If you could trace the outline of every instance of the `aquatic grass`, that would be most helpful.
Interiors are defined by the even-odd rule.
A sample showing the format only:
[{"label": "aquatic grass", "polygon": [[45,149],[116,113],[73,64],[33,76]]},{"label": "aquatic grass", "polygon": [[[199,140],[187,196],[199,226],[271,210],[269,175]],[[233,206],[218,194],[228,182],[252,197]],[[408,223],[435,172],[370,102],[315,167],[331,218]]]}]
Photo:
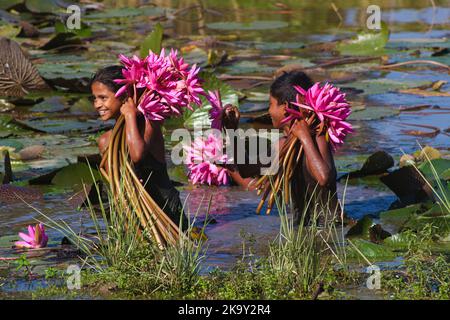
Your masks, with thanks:
[{"label": "aquatic grass", "polygon": [[[197,233],[194,226],[201,208],[201,203],[203,203],[204,197],[202,199],[192,220],[190,214],[187,214],[188,221],[187,232],[188,236],[184,236],[180,237],[175,245],[169,246],[164,250],[158,273],[158,277],[160,281],[166,288],[170,288],[173,292],[182,293],[189,292],[199,284],[200,277],[201,263],[205,258],[206,249],[204,240],[202,236],[206,227],[211,206],[212,195],[209,200],[203,227]],[[184,212],[189,195],[185,199],[182,211]],[[179,229],[183,230],[182,219],[180,219]],[[192,239],[196,233],[199,235],[197,240]]]},{"label": "aquatic grass", "polygon": [[[298,227],[294,226],[293,219],[288,216],[287,207],[285,203],[279,199],[275,199],[280,218],[280,231],[278,236],[269,246],[269,254],[267,258],[267,271],[276,275],[280,278],[285,277],[289,279],[292,286],[296,288],[305,295],[311,294],[318,287],[323,285],[323,279],[334,257],[339,265],[345,268],[346,264],[345,256],[341,259],[343,250],[336,249],[341,245],[336,242],[340,237],[335,225],[336,217],[342,217],[342,212],[339,216],[337,210],[332,210],[329,205],[329,200],[324,207],[317,203],[313,203],[316,188],[310,197],[307,201]],[[308,224],[306,224],[307,211],[311,211],[311,217]]]},{"label": "aquatic grass", "polygon": [[[450,197],[448,189],[446,190],[441,178],[426,151],[422,153],[426,156],[426,160],[430,167],[434,180],[436,181],[436,185],[432,184],[419,169],[416,164],[412,164],[413,166],[425,182],[426,184],[431,190],[433,194],[436,198],[438,204],[445,209],[446,213],[450,215]],[[419,144],[422,151],[423,147]]]},{"label": "aquatic grass", "polygon": [[[47,220],[45,224],[61,233],[65,237],[80,250],[84,257],[86,263],[98,270],[117,265],[125,261],[141,244],[143,240],[147,237],[145,232],[137,232],[139,225],[135,214],[126,214],[128,210],[133,210],[121,201],[111,201],[115,197],[108,189],[108,198],[109,206],[105,206],[101,197],[101,193],[98,182],[94,181],[93,186],[97,193],[99,205],[98,209],[94,207],[84,185],[83,186],[86,196],[87,208],[95,231],[94,235],[81,234],[76,232],[63,220],[58,221],[46,215],[38,209],[34,208],[37,212]],[[125,192],[122,181],[120,192]],[[89,167],[92,177],[94,177],[91,167]],[[118,199],[124,199],[121,197],[116,197]],[[98,216],[98,211],[100,214],[100,220]]]},{"label": "aquatic grass", "polygon": [[[83,263],[89,265],[97,273],[97,278],[116,283],[123,289],[134,293],[146,295],[155,294],[162,290],[178,297],[188,293],[198,284],[200,277],[200,265],[205,256],[205,243],[202,238],[207,222],[206,218],[202,228],[193,227],[201,208],[200,204],[192,220],[190,214],[188,214],[186,233],[179,237],[176,243],[167,246],[163,251],[144,230],[139,229],[139,222],[136,215],[126,211],[133,207],[116,200],[112,201],[113,195],[108,191],[109,206],[105,206],[102,201],[99,186],[96,181],[93,186],[97,192],[100,207],[96,208],[88,197],[86,201],[95,232],[95,235],[87,235],[76,232],[63,221],[56,221],[36,209],[47,221],[48,226],[58,231],[67,238],[81,251]],[[179,230],[183,230],[183,214],[180,214]],[[206,216],[209,214],[212,199],[209,199]],[[182,213],[186,208],[188,196],[183,204]],[[198,232],[201,237],[197,240],[193,239]]]}]

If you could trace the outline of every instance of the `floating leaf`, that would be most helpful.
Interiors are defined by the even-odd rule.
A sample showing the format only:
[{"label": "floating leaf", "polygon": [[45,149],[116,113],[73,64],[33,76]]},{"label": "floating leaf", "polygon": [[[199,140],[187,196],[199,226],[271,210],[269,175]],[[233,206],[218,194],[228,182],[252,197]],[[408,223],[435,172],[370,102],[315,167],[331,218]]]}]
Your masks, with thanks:
[{"label": "floating leaf", "polygon": [[259,74],[261,73],[268,74],[272,73],[275,69],[275,68],[265,65],[263,65],[255,61],[241,61],[236,63],[235,63],[230,66],[226,67],[226,73],[229,74],[233,75],[244,74],[253,74],[257,73]]},{"label": "floating leaf", "polygon": [[364,261],[366,260],[361,256],[361,252],[368,260],[372,262],[376,261],[389,260],[395,258],[396,254],[388,247],[384,245],[378,244],[373,243],[369,241],[360,239],[352,240],[353,245],[360,251],[358,252],[353,246],[349,245],[347,248],[349,257],[358,259],[360,261]]},{"label": "floating leaf", "polygon": [[154,28],[152,32],[145,38],[141,45],[140,50],[140,54],[142,58],[146,57],[148,54],[150,49],[154,53],[158,54],[161,52],[163,35],[163,28],[160,23],[157,23]]},{"label": "floating leaf", "polygon": [[344,88],[349,87],[351,88],[363,90],[365,95],[375,95],[383,93],[401,90],[415,87],[420,86],[426,86],[431,85],[431,81],[421,80],[408,81],[402,80],[402,81],[390,79],[380,78],[374,79],[364,79],[353,82],[345,83],[343,86]]},{"label": "floating leaf", "polygon": [[20,33],[21,29],[21,28],[15,25],[11,24],[7,24],[7,25],[0,26],[0,37],[10,38],[14,38],[15,37]]},{"label": "floating leaf", "polygon": [[50,119],[44,118],[46,119],[22,120],[15,120],[24,125],[37,131],[49,133],[58,133],[81,132],[99,132],[97,131],[108,129],[112,127],[111,123],[106,123],[102,121],[96,120],[88,120],[84,121],[69,119]]},{"label": "floating leaf", "polygon": [[[213,74],[209,72],[201,72],[200,78],[204,80],[203,88],[207,91],[219,90],[221,94],[223,105],[230,104],[234,105],[239,107],[239,102],[237,92],[230,86],[224,82],[220,80]],[[198,108],[193,112],[188,111],[183,114],[183,119],[185,119],[184,126],[187,128],[193,128],[198,126],[202,127],[206,127],[210,128],[211,124],[211,120],[209,118],[209,110],[212,108],[208,101],[204,98],[202,98],[202,106]]]},{"label": "floating leaf", "polygon": [[35,112],[42,112],[47,113],[58,112],[63,111],[69,108],[69,106],[65,104],[65,102],[63,98],[59,96],[54,96],[39,103],[31,108],[30,111]]},{"label": "floating leaf", "polygon": [[56,14],[57,12],[62,11],[62,6],[65,4],[59,5],[63,2],[59,0],[44,0],[46,1],[38,0],[25,0],[25,5],[28,10],[34,13],[52,13]]},{"label": "floating leaf", "polygon": [[6,38],[0,38],[0,96],[11,96],[20,97],[32,90],[39,90],[47,88],[46,84],[39,74],[34,65],[26,58],[18,44]]},{"label": "floating leaf", "polygon": [[418,168],[423,174],[429,182],[435,181],[435,176],[434,176],[432,168],[436,171],[437,176],[438,176],[443,179],[443,174],[450,169],[450,160],[446,159],[438,158],[440,159],[436,159],[422,163]]},{"label": "floating leaf", "polygon": [[343,55],[365,55],[382,54],[387,43],[389,38],[389,30],[385,22],[381,22],[381,31],[373,32],[362,32],[358,35],[356,39],[340,42],[336,47],[339,52]]},{"label": "floating leaf", "polygon": [[208,28],[216,30],[226,30],[230,31],[237,30],[243,30],[247,31],[254,30],[261,30],[276,29],[288,27],[290,25],[286,22],[282,21],[270,20],[265,21],[255,21],[246,23],[242,22],[222,22],[208,23],[207,26]]},{"label": "floating leaf", "polygon": [[51,183],[57,186],[65,188],[74,188],[79,189],[83,183],[89,185],[93,183],[97,180],[101,180],[101,174],[96,170],[92,168],[93,176],[92,176],[88,165],[84,163],[77,163],[75,164],[71,164],[57,171],[52,180],[51,179]]},{"label": "floating leaf", "polygon": [[120,18],[140,16],[158,16],[163,15],[167,12],[172,10],[167,8],[157,7],[149,7],[133,8],[129,7],[127,8],[118,8],[110,9],[100,12],[88,14],[83,18],[90,19],[101,19],[116,18]]},{"label": "floating leaf", "polygon": [[389,107],[381,106],[373,106],[369,107],[366,107],[362,109],[356,110],[351,113],[348,119],[350,121],[366,121],[379,120],[384,118],[389,117],[395,116],[400,114],[400,110]]}]

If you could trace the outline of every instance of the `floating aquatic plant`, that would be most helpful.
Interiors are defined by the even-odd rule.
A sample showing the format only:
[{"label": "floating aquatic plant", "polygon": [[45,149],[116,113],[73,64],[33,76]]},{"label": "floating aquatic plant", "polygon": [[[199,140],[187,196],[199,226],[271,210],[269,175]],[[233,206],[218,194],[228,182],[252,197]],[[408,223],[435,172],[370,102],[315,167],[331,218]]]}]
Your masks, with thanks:
[{"label": "floating aquatic plant", "polygon": [[23,240],[15,242],[15,246],[19,248],[29,248],[33,249],[46,247],[48,240],[48,236],[46,235],[44,225],[41,223],[35,226],[29,225],[28,228],[28,234],[19,231],[19,237]]}]

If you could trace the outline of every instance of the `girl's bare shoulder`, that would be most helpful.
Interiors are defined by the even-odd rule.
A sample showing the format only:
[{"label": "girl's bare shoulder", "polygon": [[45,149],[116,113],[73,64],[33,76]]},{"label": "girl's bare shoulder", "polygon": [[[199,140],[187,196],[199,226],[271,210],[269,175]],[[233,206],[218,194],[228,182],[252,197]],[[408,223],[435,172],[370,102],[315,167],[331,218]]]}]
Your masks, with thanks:
[{"label": "girl's bare shoulder", "polygon": [[112,130],[109,130],[104,133],[97,139],[97,143],[101,154],[103,154],[105,151],[109,143],[110,135],[111,137]]}]

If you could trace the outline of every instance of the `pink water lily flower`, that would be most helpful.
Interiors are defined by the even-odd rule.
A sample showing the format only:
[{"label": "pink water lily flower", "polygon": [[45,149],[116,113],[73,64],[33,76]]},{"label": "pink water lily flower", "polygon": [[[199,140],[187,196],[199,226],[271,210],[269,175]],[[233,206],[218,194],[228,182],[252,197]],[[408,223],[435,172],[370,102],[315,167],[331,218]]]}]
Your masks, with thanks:
[{"label": "pink water lily flower", "polygon": [[228,174],[226,169],[216,164],[227,163],[227,155],[223,153],[223,141],[221,135],[211,134],[207,138],[199,137],[195,139],[191,146],[185,147],[185,151],[187,152],[187,157],[186,162],[189,172],[188,176],[190,181],[194,184],[223,185],[228,184],[229,179]]},{"label": "pink water lily flower", "polygon": [[215,129],[222,130],[222,116],[223,110],[224,108],[221,99],[220,92],[221,91],[218,90],[214,91],[208,91],[208,95],[206,97],[207,99],[210,103],[212,107],[209,112],[209,117],[211,121],[211,128]]},{"label": "pink water lily flower", "polygon": [[46,247],[48,241],[48,237],[45,233],[45,229],[42,223],[41,223],[34,226],[28,225],[28,234],[23,233],[19,231],[19,236],[24,241],[19,241],[15,242],[15,246],[21,248],[31,248],[33,249]]},{"label": "pink water lily flower", "polygon": [[[343,144],[345,136],[353,131],[351,124],[345,121],[351,113],[351,108],[345,97],[345,94],[340,92],[340,89],[328,83],[323,86],[318,82],[306,91],[302,88],[298,86],[294,86],[298,93],[295,101],[292,105],[314,113],[324,127],[330,139],[330,143],[334,149]],[[303,114],[298,110],[291,108],[286,108],[288,115],[283,121],[284,124],[294,119],[302,118]]]},{"label": "pink water lily flower", "polygon": [[195,64],[191,67],[180,57],[178,57],[178,52],[172,49],[167,56],[163,48],[159,54],[155,54],[151,50],[146,58],[142,59],[136,56],[128,57],[120,54],[119,58],[124,68],[122,72],[124,78],[115,80],[115,82],[123,86],[116,92],[116,98],[127,92],[131,95],[139,89],[144,89],[143,95],[137,104],[139,109],[147,119],[152,120],[160,121],[170,117],[177,117],[183,114],[185,109],[193,110],[192,105],[201,105],[200,96],[205,94],[201,86],[201,80],[198,75],[200,69]]}]

